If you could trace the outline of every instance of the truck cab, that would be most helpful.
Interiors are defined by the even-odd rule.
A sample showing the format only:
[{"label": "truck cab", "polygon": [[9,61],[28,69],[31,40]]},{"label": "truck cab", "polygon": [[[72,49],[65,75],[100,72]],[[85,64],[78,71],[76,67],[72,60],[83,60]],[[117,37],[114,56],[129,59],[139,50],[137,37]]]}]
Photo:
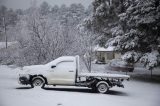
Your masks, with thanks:
[{"label": "truck cab", "polygon": [[63,85],[75,85],[76,81],[75,83],[76,79],[76,70],[78,70],[76,66],[77,66],[76,63],[77,60],[78,62],[78,57],[66,56],[62,56],[64,57],[61,57],[47,64],[46,63],[46,67],[50,68],[49,71],[46,76],[48,83],[48,84]]}]

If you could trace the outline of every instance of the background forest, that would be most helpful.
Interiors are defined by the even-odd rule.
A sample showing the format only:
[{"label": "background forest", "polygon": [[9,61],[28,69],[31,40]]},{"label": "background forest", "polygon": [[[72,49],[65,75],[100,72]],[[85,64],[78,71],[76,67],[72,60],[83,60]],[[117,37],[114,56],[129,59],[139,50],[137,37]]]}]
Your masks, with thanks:
[{"label": "background forest", "polygon": [[86,9],[82,4],[72,4],[69,6],[64,5],[58,6],[52,6],[46,2],[44,2],[39,6],[36,1],[32,2],[30,7],[24,10],[20,9],[13,10],[4,6],[0,6],[0,42],[5,42],[5,48],[0,48],[0,64],[15,64],[19,66],[29,65],[36,64],[43,64],[48,62],[60,56],[65,55],[79,55],[82,57],[85,55],[90,60],[92,60],[92,53],[93,55],[92,47],[98,45],[103,47],[114,46],[118,52],[119,51],[123,54],[122,59],[129,63],[134,63],[141,62],[146,68],[151,69],[160,65],[160,0],[94,0],[92,4]]}]

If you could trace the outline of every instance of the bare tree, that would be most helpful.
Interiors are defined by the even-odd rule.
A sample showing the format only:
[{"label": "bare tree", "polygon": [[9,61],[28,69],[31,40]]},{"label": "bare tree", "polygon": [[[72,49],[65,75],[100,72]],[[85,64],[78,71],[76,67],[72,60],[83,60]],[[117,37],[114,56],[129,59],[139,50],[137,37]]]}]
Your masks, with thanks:
[{"label": "bare tree", "polygon": [[81,51],[80,54],[89,72],[91,72],[92,68],[92,62],[94,58],[93,59],[94,55],[94,48],[96,44],[98,36],[92,32],[87,30],[86,29],[86,28],[83,23],[79,25],[78,26],[78,27],[80,35],[79,40],[80,38],[79,43],[80,46],[79,47]]},{"label": "bare tree", "polygon": [[24,57],[25,61],[30,64],[38,64],[45,63],[54,59],[60,56],[64,55],[68,55],[70,53],[67,53],[72,45],[72,42],[74,37],[71,36],[72,31],[69,25],[65,25],[61,24],[59,20],[54,20],[54,17],[52,20],[52,14],[45,15],[40,13],[40,9],[35,6],[32,6],[26,15],[22,16],[21,23],[21,31],[23,31],[19,33],[22,33],[18,35],[22,36],[18,38],[21,45],[21,49],[24,50],[21,52]]}]

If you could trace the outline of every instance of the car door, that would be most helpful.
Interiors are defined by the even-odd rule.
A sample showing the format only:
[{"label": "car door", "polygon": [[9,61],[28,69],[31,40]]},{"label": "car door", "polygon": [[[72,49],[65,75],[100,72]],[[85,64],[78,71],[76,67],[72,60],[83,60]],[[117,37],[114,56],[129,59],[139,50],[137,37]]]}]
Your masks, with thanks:
[{"label": "car door", "polygon": [[75,83],[75,78],[76,74],[75,76],[76,72],[75,73],[76,69],[76,66],[74,61],[62,61],[60,62],[53,66],[52,65],[48,76],[49,84],[62,85],[74,85]]}]

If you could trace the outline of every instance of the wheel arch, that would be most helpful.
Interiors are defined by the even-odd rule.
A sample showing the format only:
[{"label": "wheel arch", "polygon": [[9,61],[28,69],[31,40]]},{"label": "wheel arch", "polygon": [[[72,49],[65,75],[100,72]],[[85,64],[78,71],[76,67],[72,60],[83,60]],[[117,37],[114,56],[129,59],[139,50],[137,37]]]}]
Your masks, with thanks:
[{"label": "wheel arch", "polygon": [[102,80],[100,81],[96,84],[96,88],[97,87],[102,83],[105,83],[108,87],[109,89],[110,87],[108,83],[108,82]]},{"label": "wheel arch", "polygon": [[45,84],[48,84],[47,79],[47,78],[40,74],[38,75],[32,75],[30,81],[31,79],[31,82],[37,78],[38,78],[45,82]]}]

